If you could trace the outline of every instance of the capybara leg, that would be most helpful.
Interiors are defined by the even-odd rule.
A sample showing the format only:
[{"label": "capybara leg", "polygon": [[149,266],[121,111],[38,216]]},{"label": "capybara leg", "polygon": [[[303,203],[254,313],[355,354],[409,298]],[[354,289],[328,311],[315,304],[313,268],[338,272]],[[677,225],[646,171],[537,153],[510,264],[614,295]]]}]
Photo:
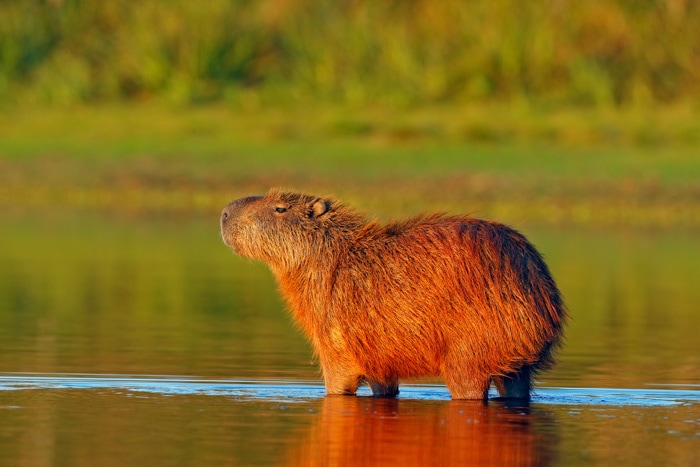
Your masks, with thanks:
[{"label": "capybara leg", "polygon": [[445,376],[447,386],[453,399],[487,400],[488,394],[488,389],[491,378],[486,375],[479,376],[470,374],[467,378],[459,374],[455,376],[448,373]]},{"label": "capybara leg", "polygon": [[329,355],[321,355],[321,365],[327,394],[332,395],[354,395],[363,380],[362,376],[357,372],[354,364],[350,361],[341,355],[333,354]]},{"label": "capybara leg", "polygon": [[370,386],[374,397],[396,397],[399,392],[398,385],[398,380],[390,381],[380,382],[368,380],[368,383]]},{"label": "capybara leg", "polygon": [[446,384],[453,399],[486,400],[491,379],[490,375],[478,370],[478,365],[472,364],[466,355],[467,351],[463,350],[459,352],[451,352],[446,356],[442,372],[444,375]]},{"label": "capybara leg", "polygon": [[326,391],[328,395],[355,395],[360,381],[360,377],[353,377],[345,381],[337,380],[333,381],[325,380]]},{"label": "capybara leg", "polygon": [[344,373],[336,370],[324,368],[324,378],[326,390],[328,395],[354,395],[362,380],[362,377],[358,375]]},{"label": "capybara leg", "polygon": [[531,383],[530,380],[530,370],[529,366],[525,366],[516,372],[505,376],[493,377],[494,383],[499,393],[500,397],[505,398],[513,398],[529,400],[530,396]]}]

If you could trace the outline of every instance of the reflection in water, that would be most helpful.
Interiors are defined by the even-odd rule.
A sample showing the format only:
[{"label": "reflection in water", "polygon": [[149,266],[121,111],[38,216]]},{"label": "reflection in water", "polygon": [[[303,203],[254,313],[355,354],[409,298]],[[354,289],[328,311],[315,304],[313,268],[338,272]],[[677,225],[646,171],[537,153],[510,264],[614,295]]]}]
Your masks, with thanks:
[{"label": "reflection in water", "polygon": [[700,441],[699,389],[613,390],[542,389],[529,407],[508,407],[501,401],[479,402],[451,401],[444,386],[406,385],[399,399],[375,399],[371,397],[325,397],[320,382],[225,381],[119,375],[108,377],[64,375],[0,375],[0,465],[193,465],[554,465],[596,464],[655,465],[697,465],[695,445]]},{"label": "reflection in water", "polygon": [[487,405],[479,401],[423,401],[361,397],[330,396],[323,399],[322,413],[315,423],[295,445],[290,454],[290,465],[539,465],[549,465],[556,451],[556,438],[534,428],[538,425],[555,426],[545,414],[526,407],[510,407],[493,402]]}]

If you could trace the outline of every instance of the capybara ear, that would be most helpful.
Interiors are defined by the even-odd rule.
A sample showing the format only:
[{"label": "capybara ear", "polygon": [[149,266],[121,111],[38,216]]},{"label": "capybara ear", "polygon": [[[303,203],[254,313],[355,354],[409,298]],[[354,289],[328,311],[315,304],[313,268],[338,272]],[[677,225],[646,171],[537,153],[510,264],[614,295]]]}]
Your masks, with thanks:
[{"label": "capybara ear", "polygon": [[309,217],[312,218],[318,217],[326,213],[330,208],[330,202],[321,198],[318,198],[312,202],[311,208],[309,212]]}]

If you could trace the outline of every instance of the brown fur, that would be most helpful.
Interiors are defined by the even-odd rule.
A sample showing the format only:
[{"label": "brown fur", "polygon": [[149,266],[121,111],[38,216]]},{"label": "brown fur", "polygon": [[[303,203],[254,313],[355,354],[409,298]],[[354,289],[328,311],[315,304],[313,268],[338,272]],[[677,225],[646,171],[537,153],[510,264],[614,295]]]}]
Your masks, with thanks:
[{"label": "brown fur", "polygon": [[543,259],[523,235],[501,224],[464,216],[424,215],[403,221],[380,225],[335,201],[301,194],[272,190],[266,196],[244,198],[231,203],[222,212],[221,227],[224,242],[242,256],[261,260],[269,265],[294,316],[318,353],[328,394],[354,394],[361,383],[367,382],[376,396],[396,396],[401,378],[443,375],[453,399],[484,399],[492,379],[502,397],[529,398],[531,374],[552,365],[552,351],[560,341],[566,316],[560,295]]}]

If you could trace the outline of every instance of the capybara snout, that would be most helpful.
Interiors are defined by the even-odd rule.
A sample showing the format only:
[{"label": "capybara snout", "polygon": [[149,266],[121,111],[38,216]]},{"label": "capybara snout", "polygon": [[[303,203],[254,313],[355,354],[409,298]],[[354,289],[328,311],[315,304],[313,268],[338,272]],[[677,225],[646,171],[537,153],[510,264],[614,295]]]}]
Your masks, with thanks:
[{"label": "capybara snout", "polygon": [[247,205],[253,202],[262,198],[261,196],[250,196],[252,197],[243,198],[232,202],[223,209],[221,216],[221,223],[222,233],[226,223],[231,219],[235,219],[243,210]]},{"label": "capybara snout", "polygon": [[[220,220],[221,231],[224,242],[239,254],[246,256],[245,251],[246,247],[250,245],[254,238],[246,238],[251,236],[246,234],[246,223],[248,231],[253,225],[259,223],[256,221],[246,221],[251,204],[263,198],[259,196],[250,196],[252,197],[243,198],[232,202],[223,209]],[[262,211],[258,209],[255,214],[258,215]]]},{"label": "capybara snout", "polygon": [[361,383],[368,383],[376,396],[396,396],[400,379],[443,375],[453,398],[484,399],[492,381],[502,397],[529,398],[532,374],[552,366],[553,353],[561,341],[566,315],[559,292],[543,259],[523,235],[505,225],[466,216],[424,215],[383,225],[331,199],[273,189],[264,196],[247,197],[230,203],[221,214],[221,232],[225,243],[242,256],[261,260],[269,265],[297,323],[310,340],[320,361],[328,394],[354,394]]}]

